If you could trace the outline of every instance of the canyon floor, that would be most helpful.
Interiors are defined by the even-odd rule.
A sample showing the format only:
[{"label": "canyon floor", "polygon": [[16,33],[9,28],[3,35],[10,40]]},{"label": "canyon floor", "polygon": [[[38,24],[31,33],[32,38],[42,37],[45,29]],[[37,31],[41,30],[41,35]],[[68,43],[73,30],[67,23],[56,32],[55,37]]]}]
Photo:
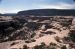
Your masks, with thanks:
[{"label": "canyon floor", "polygon": [[75,49],[75,17],[73,16],[0,16],[0,49]]}]

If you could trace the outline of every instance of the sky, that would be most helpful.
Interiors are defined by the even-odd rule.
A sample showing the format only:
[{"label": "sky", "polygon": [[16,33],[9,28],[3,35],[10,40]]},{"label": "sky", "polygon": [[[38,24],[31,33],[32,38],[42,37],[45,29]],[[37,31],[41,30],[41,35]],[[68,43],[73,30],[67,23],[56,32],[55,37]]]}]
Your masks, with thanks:
[{"label": "sky", "polygon": [[26,10],[37,9],[75,9],[75,1],[71,0],[1,0],[0,3],[0,13],[16,13],[20,11]]}]

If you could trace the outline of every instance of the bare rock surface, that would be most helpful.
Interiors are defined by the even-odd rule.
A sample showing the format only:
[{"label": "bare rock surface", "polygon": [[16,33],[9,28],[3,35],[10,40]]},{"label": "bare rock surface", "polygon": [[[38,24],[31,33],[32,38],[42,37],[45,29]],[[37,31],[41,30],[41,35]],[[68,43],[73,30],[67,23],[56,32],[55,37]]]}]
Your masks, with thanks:
[{"label": "bare rock surface", "polygon": [[54,16],[50,17],[52,16],[48,17],[50,16],[46,17],[34,17],[36,16],[32,17],[31,16],[27,17],[19,17],[21,16],[9,17],[1,16],[0,19],[0,49],[37,49],[35,48],[40,49],[53,49],[51,48],[58,49],[70,49],[75,48],[75,32],[74,34],[75,30],[74,17],[72,16],[66,16],[68,17],[62,16],[58,16],[52,17]]}]

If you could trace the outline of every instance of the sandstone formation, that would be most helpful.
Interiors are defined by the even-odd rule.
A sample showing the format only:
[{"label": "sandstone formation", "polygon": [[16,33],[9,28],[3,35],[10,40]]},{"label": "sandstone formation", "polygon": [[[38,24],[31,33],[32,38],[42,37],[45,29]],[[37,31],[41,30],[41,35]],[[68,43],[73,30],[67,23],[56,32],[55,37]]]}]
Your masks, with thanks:
[{"label": "sandstone formation", "polygon": [[75,21],[75,17],[73,16],[53,16],[55,17],[51,16],[41,16],[43,17],[37,16],[31,16],[27,17],[23,16],[0,16],[0,49],[75,49],[75,23],[74,25]]}]

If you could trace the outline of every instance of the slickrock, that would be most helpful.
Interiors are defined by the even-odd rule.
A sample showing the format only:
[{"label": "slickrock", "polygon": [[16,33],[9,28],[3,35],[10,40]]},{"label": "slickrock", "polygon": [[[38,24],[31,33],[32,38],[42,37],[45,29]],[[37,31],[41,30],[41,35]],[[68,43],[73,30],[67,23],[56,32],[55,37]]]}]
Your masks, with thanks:
[{"label": "slickrock", "polygon": [[53,48],[58,49],[63,49],[61,48],[70,49],[75,48],[75,43],[74,45],[75,41],[74,43],[75,39],[74,41],[75,37],[75,33],[74,35],[75,30],[75,26],[74,21],[75,23],[74,17],[66,17],[62,16],[64,17],[58,16],[52,17],[54,16],[50,17],[52,16],[48,17],[36,17],[32,16],[31,18],[31,16],[27,17],[22,17],[16,16],[18,17],[4,17],[0,18],[0,49],[36,49],[36,47],[39,49],[49,49]]}]

